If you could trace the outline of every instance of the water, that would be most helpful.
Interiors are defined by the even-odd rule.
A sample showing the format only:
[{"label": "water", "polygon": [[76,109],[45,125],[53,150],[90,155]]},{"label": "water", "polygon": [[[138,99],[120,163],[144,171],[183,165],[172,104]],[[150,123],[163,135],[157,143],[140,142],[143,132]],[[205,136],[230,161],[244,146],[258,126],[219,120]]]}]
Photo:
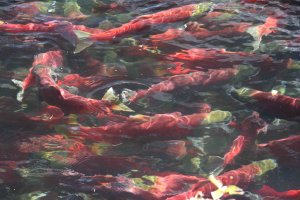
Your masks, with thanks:
[{"label": "water", "polygon": [[[264,175],[251,180],[232,183],[243,189],[245,195],[222,195],[221,199],[262,199],[264,195],[256,191],[266,184],[278,191],[300,190],[299,114],[297,105],[284,100],[273,105],[268,101],[256,104],[251,98],[245,100],[237,95],[233,90],[245,87],[274,94],[282,94],[295,98],[300,96],[299,86],[300,46],[299,1],[259,1],[255,3],[247,3],[240,1],[214,1],[215,5],[204,13],[171,23],[158,23],[146,26],[142,29],[117,36],[108,41],[92,41],[85,38],[85,46],[77,53],[80,41],[70,28],[70,24],[108,30],[122,25],[137,17],[202,1],[181,0],[177,1],[154,0],[144,1],[137,0],[105,1],[80,0],[74,1],[47,1],[33,2],[21,1],[0,1],[0,19],[7,24],[46,24],[50,22],[59,25],[49,31],[17,31],[13,29],[4,29],[0,24],[0,134],[0,199],[137,199],[165,199],[190,190],[199,181],[207,180],[210,173],[220,178],[227,172],[263,159],[273,159],[279,165]],[[113,114],[105,113],[101,115],[98,107],[85,107],[63,98],[58,88],[63,88],[66,93],[88,98],[100,100],[111,87],[120,98],[112,102],[116,105],[123,104],[133,111],[127,112],[112,109]],[[225,166],[224,160],[234,140],[240,136],[246,136],[245,149]],[[27,89],[21,102],[16,99],[21,88],[11,80],[23,81],[34,64],[34,84]],[[158,90],[133,102],[128,101],[135,91],[145,90],[155,84],[169,80]],[[252,37],[249,32],[266,21],[268,16],[277,21],[265,25],[260,43],[255,43],[255,32]],[[60,50],[62,62],[57,54],[49,58],[43,57],[39,60],[50,74],[41,72],[43,68],[33,63],[36,55]],[[296,138],[286,142],[281,142],[273,150],[257,145],[292,137]],[[169,40],[154,35],[164,32],[171,28],[181,33]],[[253,118],[248,127],[242,122],[256,111],[261,118]],[[192,83],[190,77],[200,72],[203,80]],[[198,48],[191,57],[186,58],[187,50]],[[276,199],[296,199],[300,197],[285,197],[277,195]],[[227,78],[224,72],[240,70]],[[201,58],[195,58],[201,54],[200,49],[207,53]],[[220,31],[239,26],[239,30]],[[180,79],[172,77],[181,74],[185,77]],[[97,131],[89,127],[100,127]],[[212,198],[208,192],[204,197]],[[170,176],[178,174],[178,179]],[[200,113],[196,118],[190,117]],[[172,178],[164,179],[168,175]]]}]

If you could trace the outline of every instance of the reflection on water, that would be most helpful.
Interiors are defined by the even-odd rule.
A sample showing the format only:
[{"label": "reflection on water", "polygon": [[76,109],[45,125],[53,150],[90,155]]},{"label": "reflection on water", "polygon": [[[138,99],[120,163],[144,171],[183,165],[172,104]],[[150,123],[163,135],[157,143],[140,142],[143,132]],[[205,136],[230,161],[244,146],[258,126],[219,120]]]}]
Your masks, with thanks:
[{"label": "reflection on water", "polygon": [[0,199],[63,199],[67,200],[92,199],[239,199],[300,199],[300,150],[299,121],[300,117],[299,92],[300,47],[299,1],[227,0],[210,2],[183,0],[177,1],[155,0],[144,1],[138,0],[98,1],[90,0],[34,1],[0,1],[0,131]]}]

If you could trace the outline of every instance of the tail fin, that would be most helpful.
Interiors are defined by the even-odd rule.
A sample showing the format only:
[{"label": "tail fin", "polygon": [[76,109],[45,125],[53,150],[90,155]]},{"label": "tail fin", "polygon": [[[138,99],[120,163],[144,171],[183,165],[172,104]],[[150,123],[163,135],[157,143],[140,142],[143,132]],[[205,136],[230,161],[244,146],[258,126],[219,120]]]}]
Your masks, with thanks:
[{"label": "tail fin", "polygon": [[243,195],[244,193],[243,189],[240,188],[234,185],[232,185],[224,186],[222,182],[215,177],[214,175],[210,175],[208,178],[211,182],[213,184],[218,188],[216,191],[211,192],[211,195],[214,200],[220,199],[224,194],[235,195]]},{"label": "tail fin", "polygon": [[278,25],[278,19],[272,17],[268,17],[265,22],[265,23],[261,25],[255,26],[248,28],[246,32],[250,34],[254,39],[254,42],[252,43],[253,49],[254,47],[253,51],[255,51],[259,49],[261,41],[263,36],[269,35],[270,33],[274,32],[274,30]]},{"label": "tail fin", "polygon": [[251,43],[253,47],[253,51],[255,51],[259,49],[262,38],[262,36],[260,34],[259,30],[259,26],[254,26],[249,28],[248,28],[246,32],[250,34],[253,38],[254,40],[255,41]]},{"label": "tail fin", "polygon": [[129,99],[133,96],[134,96],[136,92],[132,90],[126,88],[122,91],[121,95],[123,103],[124,102],[129,102],[130,100]]},{"label": "tail fin", "polygon": [[16,97],[19,102],[22,102],[24,93],[23,84],[23,82],[15,79],[12,79],[12,82],[17,86],[21,88],[21,90],[17,93],[17,97]]},{"label": "tail fin", "polygon": [[26,89],[33,85],[35,82],[35,77],[32,71],[33,71],[33,67],[29,69],[29,72],[27,76],[23,81],[24,82],[14,79],[12,79],[12,82],[17,86],[21,88],[22,89],[18,92],[17,96],[17,100],[20,102],[22,102],[24,93]]},{"label": "tail fin", "polygon": [[93,43],[89,38],[91,34],[90,33],[78,30],[74,30],[74,32],[76,35],[78,39],[75,50],[74,49],[74,54],[76,54],[91,46]]},{"label": "tail fin", "polygon": [[134,112],[134,110],[133,110],[120,101],[119,97],[116,95],[114,90],[112,89],[114,88],[109,88],[105,94],[104,95],[102,99],[103,100],[109,101],[113,103],[112,108],[111,106],[112,110],[128,112]]}]

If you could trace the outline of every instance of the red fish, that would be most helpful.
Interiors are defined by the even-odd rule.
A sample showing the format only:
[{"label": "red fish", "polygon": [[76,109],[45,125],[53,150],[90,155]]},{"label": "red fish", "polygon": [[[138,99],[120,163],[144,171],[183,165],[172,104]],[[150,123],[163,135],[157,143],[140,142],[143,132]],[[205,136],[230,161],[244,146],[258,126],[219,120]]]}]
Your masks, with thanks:
[{"label": "red fish", "polygon": [[22,140],[19,144],[18,150],[23,153],[34,153],[39,154],[42,158],[50,161],[56,164],[63,165],[76,165],[84,159],[95,155],[87,146],[83,144],[81,138],[72,138],[58,134],[54,134],[52,135],[44,135],[40,136],[40,135],[28,137]]},{"label": "red fish", "polygon": [[264,54],[256,54],[252,52],[235,52],[227,51],[224,49],[197,48],[196,48],[190,48],[192,49],[184,50],[171,54],[167,55],[165,58],[172,61],[182,60],[191,68],[197,69],[200,65],[201,68],[222,68],[234,65],[237,65],[245,63],[249,64],[250,63],[261,68],[261,70],[265,70],[269,71],[275,68],[273,67],[280,68],[286,63],[278,63],[274,64],[274,60],[268,55]]},{"label": "red fish", "polygon": [[[172,197],[168,198],[168,200],[184,200],[196,198],[211,198],[213,193],[213,192],[221,194],[219,196],[220,199],[224,195],[226,195],[226,191],[228,188],[228,193],[242,192],[240,188],[245,189],[255,180],[255,177],[260,176],[273,169],[277,167],[277,165],[274,160],[265,160],[254,162],[251,164],[242,167],[238,169],[229,171],[224,173],[216,178],[220,183],[216,184],[209,181],[200,181],[192,187],[193,188],[186,192]],[[230,191],[231,186],[233,190],[237,189],[237,191]],[[227,187],[227,188],[222,187],[224,186]],[[236,186],[240,187],[239,189]]]},{"label": "red fish", "polygon": [[223,29],[219,30],[212,30],[212,31],[202,27],[202,25],[196,22],[190,22],[186,24],[186,28],[185,30],[173,29],[169,29],[165,32],[160,34],[153,35],[150,37],[154,42],[157,41],[166,41],[181,37],[185,37],[190,36],[200,39],[201,38],[205,38],[213,36],[233,36],[242,33],[246,32],[248,28],[252,26],[252,24],[250,23],[242,23],[234,25],[230,27],[227,27]]},{"label": "red fish", "polygon": [[207,72],[197,71],[199,72],[193,72],[189,74],[185,74],[174,76],[168,77],[167,80],[161,82],[153,85],[148,89],[146,90],[139,90],[136,92],[130,92],[128,100],[132,102],[138,101],[137,100],[158,92],[169,92],[184,86],[208,86],[208,85],[220,83],[226,81],[230,79],[239,73],[239,69],[237,68],[226,68],[228,69],[212,70],[211,70]]},{"label": "red fish", "polygon": [[45,53],[41,53],[35,56],[34,61],[32,65],[33,66],[41,65],[48,66],[52,68],[56,68],[64,66],[63,65],[63,61],[62,52],[60,51],[49,51]]},{"label": "red fish", "polygon": [[[90,180],[83,182],[79,181],[77,189],[80,189],[83,185],[85,189],[94,189],[102,195],[115,199],[121,196],[126,198],[126,197],[149,200],[156,199],[161,200],[165,199],[176,200],[184,200],[203,197],[207,198],[211,198],[211,193],[215,192],[218,188],[216,185],[205,178],[201,177],[184,175],[167,172],[165,173],[156,173],[153,175],[145,175],[140,177],[130,178],[123,176],[108,176],[98,175],[91,177],[84,177],[80,180]],[[262,160],[242,167],[236,170],[229,171],[217,177],[217,178],[225,192],[220,192],[221,196],[227,196],[226,192],[231,193],[238,193],[240,194],[244,191],[240,188],[248,189],[246,188],[258,177],[273,169],[278,165],[272,160]]]},{"label": "red fish", "polygon": [[191,22],[187,23],[185,30],[169,29],[164,33],[151,36],[150,38],[155,42],[160,41],[165,41],[174,39],[180,37],[192,36],[199,39],[214,36],[232,36],[237,35],[243,33],[249,33],[253,37],[255,41],[253,43],[254,50],[258,49],[263,36],[266,36],[276,31],[276,29],[278,26],[278,20],[272,17],[268,17],[264,24],[259,25],[255,26],[251,23],[238,23],[220,30],[209,30],[202,27],[202,25],[196,22]]},{"label": "red fish", "polygon": [[229,151],[224,155],[224,161],[223,166],[226,166],[230,164],[233,164],[235,157],[242,153],[245,149],[247,147],[247,143],[245,137],[245,136],[240,135],[234,140],[231,146]]},{"label": "red fish", "polygon": [[[92,145],[85,145],[83,142],[85,138],[65,136],[58,134],[53,135],[33,136],[25,138],[19,144],[19,151],[23,153],[34,153],[38,154],[42,157],[54,163],[66,166],[86,175],[103,174],[111,174],[116,175],[120,173],[126,173],[132,170],[138,170],[142,173],[150,172],[149,163],[144,160],[137,157],[125,157],[113,156],[97,155],[96,142]],[[103,154],[105,154],[105,147],[102,147],[101,152]],[[107,144],[108,148],[110,144]]]},{"label": "red fish", "polygon": [[[102,30],[98,29],[88,28],[82,25],[73,25],[69,23],[69,30],[74,30],[78,37],[80,41],[87,38],[93,41],[109,41],[121,35],[137,31],[145,28],[155,24],[169,23],[178,21],[186,19],[193,16],[201,14],[207,11],[212,7],[212,3],[201,3],[199,4],[192,4],[159,12],[152,14],[147,15],[143,15],[119,27],[107,30]],[[19,32],[52,32],[56,30],[58,25],[59,27],[61,23],[48,22],[44,24],[35,24],[31,23],[26,25],[18,24],[4,24],[0,25],[0,30],[8,32],[18,33]],[[75,52],[79,52],[93,43],[85,41],[84,45],[81,41],[77,46]]]},{"label": "red fish", "polygon": [[113,81],[121,78],[119,77],[109,78],[105,76],[97,75],[98,76],[93,76],[83,77],[78,74],[70,74],[65,76],[60,80],[56,83],[60,86],[71,86],[75,87],[81,91],[86,91],[86,89],[89,89],[97,87]]},{"label": "red fish", "polygon": [[225,166],[229,164],[233,164],[235,157],[239,155],[245,151],[252,149],[250,148],[255,148],[255,143],[258,133],[268,125],[261,119],[259,117],[258,113],[254,113],[243,121],[239,128],[241,130],[239,130],[241,134],[234,140],[232,145],[228,153],[225,154],[224,159],[224,163],[223,165]]},{"label": "red fish", "polygon": [[64,113],[68,114],[71,113],[81,113],[102,114],[106,113],[106,114],[111,112],[111,104],[109,101],[92,99],[82,97],[71,93],[59,87],[51,77],[52,71],[49,67],[39,66],[34,66],[32,72],[35,78],[39,89],[39,93],[40,97],[50,105],[54,105],[62,109]]},{"label": "red fish", "polygon": [[19,33],[38,32],[63,33],[72,31],[77,30],[84,31],[92,33],[101,33],[104,31],[100,29],[90,28],[83,25],[75,25],[70,22],[66,21],[61,21],[53,20],[43,23],[33,23],[21,24],[5,23],[2,21],[0,21],[0,31],[4,32],[13,33]]},{"label": "red fish", "polygon": [[[50,51],[36,55],[33,63],[33,67],[40,65],[43,66],[48,66],[54,68],[56,68],[63,65],[63,59],[61,51]],[[33,68],[30,68],[27,76],[24,80],[21,86],[22,90],[20,94],[19,95],[19,100],[23,99],[22,98],[23,93],[31,86],[35,84],[35,77],[33,73]]]},{"label": "red fish", "polygon": [[192,129],[201,125],[214,123],[217,122],[229,121],[231,117],[231,113],[226,111],[213,111],[209,113],[201,113],[189,115],[183,115],[179,112],[167,114],[157,114],[153,116],[146,116],[142,115],[132,116],[130,121],[103,126],[95,127],[87,127],[81,126],[79,130],[78,129],[78,134],[82,133],[89,137],[94,139],[98,137],[98,140],[102,140],[105,138],[131,138],[142,137],[167,138],[172,139],[177,138],[181,138],[191,133]]},{"label": "red fish", "polygon": [[14,128],[17,127],[27,128],[31,129],[35,129],[44,128],[63,121],[64,114],[58,107],[46,105],[42,107],[41,111],[35,112],[26,113],[21,112],[22,108],[15,104],[19,104],[16,100],[8,97],[1,97],[0,100],[1,115],[6,117],[1,118],[0,123],[0,124]]},{"label": "red fish", "polygon": [[240,89],[232,91],[232,96],[249,106],[259,111],[275,117],[286,119],[295,120],[299,120],[300,112],[300,99],[291,97],[284,95],[279,94],[272,92],[265,92],[257,90],[246,88],[242,88]]},{"label": "red fish", "polygon": [[[55,73],[52,69],[57,67],[60,63],[54,62],[52,56],[57,52],[48,52],[48,53],[37,55],[35,58],[34,64],[38,64],[31,68],[29,74],[25,79],[22,88],[24,92],[29,86],[30,86],[36,83],[38,85],[40,97],[49,104],[56,106],[62,109],[64,113],[91,113],[100,115],[110,113],[113,108],[113,103],[109,100],[99,100],[87,98],[75,95],[66,90],[62,88],[54,81],[52,77]],[[61,61],[61,56],[55,57],[59,61]]]},{"label": "red fish", "polygon": [[37,24],[33,23],[23,24],[6,24],[4,23],[0,25],[0,31],[2,31],[12,33],[37,32],[54,32],[58,25],[57,23],[51,23]]},{"label": "red fish", "polygon": [[169,29],[165,32],[163,33],[157,34],[150,36],[150,39],[154,42],[158,42],[172,40],[180,37],[184,37],[185,35],[189,35],[186,31],[178,29],[171,28]]},{"label": "red fish", "polygon": [[[174,54],[170,54],[166,57],[172,60],[176,59],[183,60],[190,62],[196,62],[201,61],[200,67],[204,65],[202,64],[206,64],[205,66],[211,67],[212,66],[218,66],[216,62],[220,63],[224,65],[231,66],[234,64],[239,64],[244,61],[261,62],[266,61],[264,60],[269,60],[269,56],[265,55],[257,55],[252,53],[246,52],[233,52],[227,51],[224,49],[217,49],[197,48],[191,48],[193,49],[183,50]],[[208,64],[205,63],[208,62]]]},{"label": "red fish", "polygon": [[248,28],[246,32],[250,34],[254,39],[254,42],[252,43],[254,50],[254,51],[258,49],[259,49],[261,40],[263,36],[267,36],[270,34],[275,32],[277,27],[278,27],[278,19],[272,17],[268,17],[265,22],[265,23],[261,25],[255,26]]},{"label": "red fish", "polygon": [[[253,27],[253,29],[257,29],[258,33],[257,33],[259,37],[265,36],[271,34],[269,33],[273,33],[278,26],[278,19],[272,17],[268,17],[265,21],[265,23],[261,25],[259,25],[255,27]],[[247,32],[252,32],[249,30],[247,30]]]},{"label": "red fish", "polygon": [[249,23],[238,23],[220,30],[210,30],[203,28],[202,28],[200,24],[196,22],[190,22],[187,24],[186,31],[187,31],[192,35],[197,38],[204,38],[218,35],[219,36],[233,36],[242,33],[246,32],[249,27],[253,24]]},{"label": "red fish", "polygon": [[90,28],[83,25],[75,25],[70,22],[66,21],[61,21],[53,20],[55,21],[50,21],[43,23],[33,23],[21,24],[5,23],[1,21],[0,26],[0,31],[4,32],[13,33],[19,33],[38,32],[63,33],[70,32],[76,30],[84,31],[95,34],[104,32],[100,29]]},{"label": "red fish", "polygon": [[[80,40],[90,39],[92,41],[109,41],[119,36],[141,30],[155,24],[171,23],[174,22],[187,19],[193,16],[199,15],[207,11],[211,8],[213,3],[205,3],[193,4],[187,5],[175,8],[172,8],[168,10],[162,11],[152,14],[144,15],[140,16],[129,22],[122,25],[122,26],[104,31],[99,32],[95,33],[88,31],[74,31]],[[79,52],[84,48],[80,42],[79,45],[75,51],[75,52]],[[85,48],[87,45],[85,43]]]},{"label": "red fish", "polygon": [[94,32],[98,31],[96,32],[102,31],[99,29],[95,29],[91,30],[91,29],[83,25],[75,25],[71,23],[66,21],[61,20],[59,21],[50,21],[43,23],[39,24],[35,23],[20,24],[4,23],[0,23],[0,32],[15,33],[40,33],[38,32],[47,33],[51,33],[51,34],[55,33],[59,35],[65,39],[67,41],[73,45],[75,45],[76,41],[76,36],[73,32],[73,30],[80,30]]},{"label": "red fish", "polygon": [[16,127],[16,126],[24,128],[33,129],[44,128],[58,123],[62,121],[64,114],[59,108],[53,106],[49,106],[49,107],[43,110],[40,114],[36,115],[32,115],[26,114],[19,112],[8,112],[0,111],[1,115],[6,116],[6,117],[0,120],[0,124],[11,127]]},{"label": "red fish", "polygon": [[35,122],[42,123],[50,124],[55,123],[61,122],[64,116],[64,114],[60,108],[53,106],[52,106],[46,105],[48,106],[44,106],[44,107],[39,115],[34,115],[36,116],[29,117],[29,119]]},{"label": "red fish", "polygon": [[264,200],[296,200],[300,199],[300,190],[291,190],[280,192],[279,192],[272,188],[266,185],[262,185],[264,186],[258,190],[255,190],[255,194],[256,193],[263,197]]},{"label": "red fish", "polygon": [[174,67],[171,67],[173,68],[166,70],[169,72],[173,75],[187,74],[190,73],[196,72],[196,70],[189,69],[184,67],[182,62],[173,62]]},{"label": "red fish", "polygon": [[286,138],[277,140],[273,140],[267,143],[263,144],[258,144],[257,146],[259,151],[269,154],[273,155],[278,161],[279,165],[294,166],[299,166],[300,162],[300,136],[291,136]]},{"label": "red fish", "polygon": [[44,135],[40,136],[40,135],[35,136],[27,137],[20,142],[19,147],[19,151],[26,153],[38,153],[42,151],[46,151],[53,150],[63,149],[63,148],[68,151],[80,151],[84,149],[84,145],[77,139],[71,139],[59,134],[53,134],[51,135]]},{"label": "red fish", "polygon": [[[112,199],[117,199],[121,197],[127,199],[131,199],[156,200],[162,200],[175,194],[177,194],[186,190],[186,188],[202,179],[195,176],[191,176],[183,175],[175,173],[158,173],[153,175],[146,175],[139,177],[134,178],[130,178],[121,175],[117,176],[106,175],[85,176],[81,179],[77,181],[76,188],[83,191],[87,190],[90,191],[94,190],[101,193],[101,197],[102,196]],[[87,180],[89,181],[82,181]]]}]

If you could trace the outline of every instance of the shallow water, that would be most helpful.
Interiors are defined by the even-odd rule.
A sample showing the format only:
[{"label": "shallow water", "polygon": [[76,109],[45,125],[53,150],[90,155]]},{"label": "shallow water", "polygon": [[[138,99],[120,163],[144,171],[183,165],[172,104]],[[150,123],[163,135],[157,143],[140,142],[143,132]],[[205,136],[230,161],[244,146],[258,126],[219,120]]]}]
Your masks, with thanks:
[{"label": "shallow water", "polygon": [[[168,183],[162,181],[160,187],[151,190],[157,177],[163,174],[181,174],[207,178],[212,172],[215,176],[262,159],[274,159],[279,165],[265,175],[250,181],[249,186],[237,185],[251,195],[233,196],[232,199],[263,199],[255,190],[266,184],[279,191],[300,190],[300,144],[283,143],[277,148],[280,153],[258,152],[256,145],[299,135],[299,112],[295,111],[295,116],[289,109],[279,108],[287,104],[275,104],[270,110],[266,104],[252,105],[251,99],[244,102],[233,94],[232,90],[244,87],[269,92],[281,93],[290,97],[299,98],[300,52],[300,1],[258,1],[258,3],[244,3],[230,0],[216,1],[212,9],[200,15],[171,23],[150,25],[141,30],[115,37],[110,41],[94,41],[92,45],[78,53],[74,53],[80,42],[74,32],[66,29],[67,22],[92,28],[108,29],[122,25],[137,17],[201,1],[182,0],[178,1],[154,0],[143,1],[135,0],[103,1],[106,6],[115,3],[111,8],[101,7],[91,0],[77,0],[81,12],[71,7],[81,17],[73,18],[66,13],[66,4],[71,2],[74,6],[76,1],[40,1],[49,3],[43,13],[25,9],[30,1],[0,1],[0,19],[8,24],[46,23],[53,20],[64,25],[49,32],[18,32],[3,30],[0,24],[0,130],[0,199],[138,199],[156,199],[131,189],[135,187],[151,193],[159,193]],[[76,112],[76,106],[66,108],[55,99],[55,93],[43,94],[43,82],[37,77],[36,84],[26,90],[22,102],[16,100],[20,88],[12,80],[24,81],[37,54],[61,50],[64,64],[51,72],[52,79],[59,83],[66,75],[76,74],[90,78],[78,86],[79,78],[71,84],[66,82],[60,85],[69,92],[86,98],[101,99],[109,88],[113,88],[120,98],[116,103],[123,101],[133,112],[112,111],[115,115],[107,114],[103,117],[94,112]],[[240,65],[245,65],[248,71],[231,77],[219,83],[182,85],[183,79],[179,80],[178,88],[164,92],[157,91],[134,102],[128,103],[121,94],[125,91],[136,91],[148,88],[175,75],[202,71],[209,74],[211,70],[227,70],[235,66],[238,70]],[[270,33],[263,36],[258,49],[253,50],[253,37],[245,31],[235,34],[217,34],[198,38],[189,34],[169,40],[151,41],[153,35],[165,32],[169,28],[184,30],[189,22],[197,22],[200,28],[215,31],[238,24],[247,23],[253,27],[264,24],[267,17],[273,17],[278,20],[276,27],[270,27]],[[231,163],[223,168],[224,156],[230,149],[234,139],[243,134],[242,128],[232,124],[240,124],[254,112],[258,112],[260,117],[268,126],[267,130],[252,137],[254,142]],[[148,119],[150,115],[180,112],[183,116],[199,113],[207,113],[211,110],[230,111],[230,118],[194,125],[187,119],[178,117],[178,113],[157,121]],[[202,60],[182,59],[170,55],[193,48],[225,49],[233,53],[213,55],[210,59],[206,54]],[[169,189],[159,200],[187,191],[192,184],[187,183],[179,189]],[[111,127],[119,124],[126,124],[113,132],[110,128],[96,131],[83,131],[80,127]],[[57,106],[58,113],[43,111],[47,105]],[[146,121],[150,127],[129,129]],[[215,17],[209,16],[213,12],[221,12],[220,16]],[[179,62],[183,67],[181,71],[175,68]],[[247,56],[240,56],[235,52],[246,52]],[[52,121],[57,115],[63,115],[56,121]],[[205,80],[217,77],[206,76]],[[293,68],[287,66],[293,61]],[[283,157],[280,152],[287,152]],[[277,114],[276,109],[283,113]],[[158,126],[152,130],[151,126]],[[295,110],[300,109],[295,105]]]}]

